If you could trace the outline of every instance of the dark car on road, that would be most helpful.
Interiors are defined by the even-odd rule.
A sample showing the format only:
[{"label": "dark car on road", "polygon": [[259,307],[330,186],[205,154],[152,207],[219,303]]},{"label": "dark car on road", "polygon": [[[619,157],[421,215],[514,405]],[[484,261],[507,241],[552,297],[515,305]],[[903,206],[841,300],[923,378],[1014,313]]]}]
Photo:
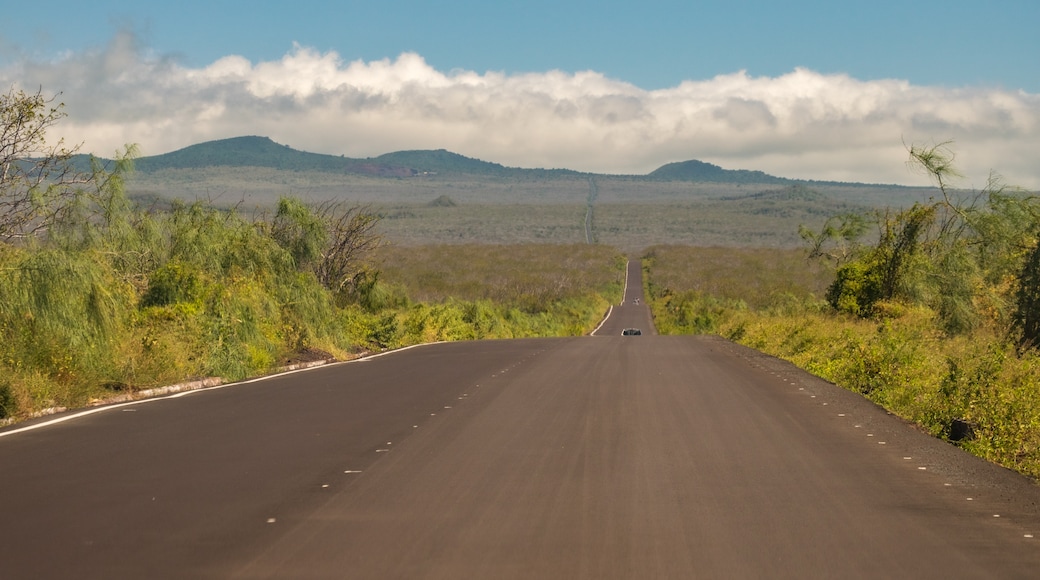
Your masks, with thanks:
[{"label": "dark car on road", "polygon": [[622,336],[627,336],[642,335],[641,330],[637,328],[627,328],[622,331]]}]

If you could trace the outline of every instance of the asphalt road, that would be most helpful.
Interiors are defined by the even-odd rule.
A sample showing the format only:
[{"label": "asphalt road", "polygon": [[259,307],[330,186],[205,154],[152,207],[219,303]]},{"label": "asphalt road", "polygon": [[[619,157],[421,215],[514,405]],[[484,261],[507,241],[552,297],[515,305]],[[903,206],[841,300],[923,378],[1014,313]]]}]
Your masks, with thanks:
[{"label": "asphalt road", "polygon": [[867,402],[777,360],[712,337],[619,336],[619,327],[649,325],[644,305],[636,305],[637,286],[594,337],[434,344],[372,359],[110,409],[34,430],[0,432],[0,578],[1036,578],[1040,567],[1040,490],[1032,483],[916,431]]}]

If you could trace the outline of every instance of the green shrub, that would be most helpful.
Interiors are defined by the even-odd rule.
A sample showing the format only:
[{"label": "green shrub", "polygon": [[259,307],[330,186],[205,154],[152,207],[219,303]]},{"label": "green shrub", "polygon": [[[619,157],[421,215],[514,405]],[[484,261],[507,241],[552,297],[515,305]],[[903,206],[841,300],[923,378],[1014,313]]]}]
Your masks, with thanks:
[{"label": "green shrub", "polygon": [[14,398],[10,385],[5,382],[0,382],[0,419],[5,419],[15,414],[17,411]]},{"label": "green shrub", "polygon": [[143,307],[172,305],[178,303],[195,303],[201,301],[203,290],[203,282],[197,267],[177,260],[173,260],[154,271],[149,277],[147,289],[140,302]]},{"label": "green shrub", "polygon": [[835,280],[828,290],[826,297],[829,304],[838,311],[858,316],[867,316],[873,313],[874,305],[882,299],[881,286],[881,278],[879,270],[862,261],[846,263],[837,270]]}]

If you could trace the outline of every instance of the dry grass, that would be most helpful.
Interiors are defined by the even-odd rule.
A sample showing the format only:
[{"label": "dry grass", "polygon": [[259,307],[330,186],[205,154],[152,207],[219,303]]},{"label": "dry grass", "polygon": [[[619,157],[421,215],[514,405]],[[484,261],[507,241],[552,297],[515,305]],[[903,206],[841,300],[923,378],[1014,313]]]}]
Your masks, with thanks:
[{"label": "dry grass", "polygon": [[668,246],[655,246],[647,250],[646,256],[652,293],[659,294],[664,291],[676,294],[692,291],[726,300],[742,301],[752,308],[763,308],[775,303],[778,296],[791,296],[799,300],[822,298],[833,277],[832,272],[818,262],[808,261],[804,250],[791,248],[747,248]]},{"label": "dry grass", "polygon": [[620,299],[623,259],[615,249],[606,246],[581,244],[563,245],[554,244],[494,245],[461,244],[457,245],[393,246],[383,248],[374,257],[382,273],[382,280],[403,287],[410,298],[422,302],[441,302],[450,298],[469,301],[486,300],[501,304],[522,305],[533,308],[567,298],[593,293],[607,294],[611,299]]}]

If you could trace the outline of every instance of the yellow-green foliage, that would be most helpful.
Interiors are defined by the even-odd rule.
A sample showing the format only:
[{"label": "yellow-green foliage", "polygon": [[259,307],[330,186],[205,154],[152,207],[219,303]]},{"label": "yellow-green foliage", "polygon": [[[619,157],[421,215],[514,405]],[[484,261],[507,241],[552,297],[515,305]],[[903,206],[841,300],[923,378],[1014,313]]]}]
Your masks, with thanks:
[{"label": "yellow-green foliage", "polygon": [[[611,303],[620,299],[625,261],[614,249],[586,246],[454,246],[387,248],[378,256],[384,275],[374,267],[361,277],[359,301],[336,305],[334,292],[322,286],[312,272],[299,270],[299,259],[270,235],[267,226],[225,211],[197,204],[124,222],[119,241],[107,229],[87,227],[83,235],[70,235],[40,247],[0,247],[0,418],[23,417],[48,407],[83,405],[115,394],[206,376],[238,379],[270,371],[299,352],[318,349],[342,357],[354,352],[442,340],[578,335],[593,329]],[[148,260],[126,258],[136,254],[148,254]]]},{"label": "yellow-green foliage", "polygon": [[[820,289],[827,286],[829,274],[788,263],[791,256],[787,251],[762,250],[762,257],[774,251],[777,267],[792,267],[790,279],[778,281],[771,290],[767,281],[755,282],[763,263],[742,259],[742,250],[725,250],[733,254],[728,261],[715,249],[679,248],[655,248],[652,259],[646,261],[647,285],[656,292],[649,299],[659,332],[690,332],[677,319],[676,301],[695,316],[710,317],[712,324],[701,331],[717,333],[758,350],[786,359],[814,374],[863,395],[939,437],[948,437],[951,420],[962,419],[975,425],[975,438],[957,443],[973,453],[1035,477],[1040,476],[1040,357],[1035,352],[1017,353],[1005,334],[986,326],[966,335],[947,334],[937,313],[926,307],[884,302],[877,304],[875,318],[841,315],[820,306]],[[725,278],[712,283],[723,294],[717,297],[688,287],[703,288],[705,276]],[[729,273],[705,273],[704,262],[710,262]],[[740,279],[750,280],[747,294],[742,294]],[[805,276],[800,288],[791,281]],[[668,281],[667,291],[662,291],[661,281]],[[789,297],[779,300],[767,298],[771,295]],[[778,301],[788,305],[778,309]]]},{"label": "yellow-green foliage", "polygon": [[717,332],[725,319],[734,313],[747,309],[784,312],[819,307],[818,295],[827,287],[827,274],[820,265],[806,260],[804,251],[793,249],[699,248],[683,246],[655,246],[647,251],[644,264],[647,299],[655,315],[655,324],[659,332],[666,334],[705,333]]},{"label": "yellow-green foliage", "polygon": [[[131,287],[124,283],[106,264],[103,256],[91,252],[81,253],[52,249],[33,250],[6,248],[0,251],[0,397],[0,418],[28,404],[34,407],[84,403],[90,395],[87,385],[109,382],[118,375],[121,360],[116,353],[136,300]],[[49,378],[53,383],[42,389],[25,389],[22,385],[37,385]]]},{"label": "yellow-green foliage", "polygon": [[375,257],[385,282],[401,286],[409,297],[419,302],[441,302],[451,298],[469,301],[485,300],[510,305],[532,312],[544,311],[551,305],[563,299],[594,293],[602,293],[611,301],[621,300],[624,259],[616,249],[604,246],[580,244],[568,245],[529,244],[521,245],[465,245],[391,246],[379,250]]},{"label": "yellow-green foliage", "polygon": [[375,326],[383,331],[381,338],[372,342],[383,347],[441,340],[581,335],[593,329],[611,302],[619,301],[623,285],[625,260],[616,250],[601,246],[579,245],[438,245],[385,247],[377,255],[381,276],[376,291],[408,299],[384,300],[396,312],[391,322],[384,318]]}]

